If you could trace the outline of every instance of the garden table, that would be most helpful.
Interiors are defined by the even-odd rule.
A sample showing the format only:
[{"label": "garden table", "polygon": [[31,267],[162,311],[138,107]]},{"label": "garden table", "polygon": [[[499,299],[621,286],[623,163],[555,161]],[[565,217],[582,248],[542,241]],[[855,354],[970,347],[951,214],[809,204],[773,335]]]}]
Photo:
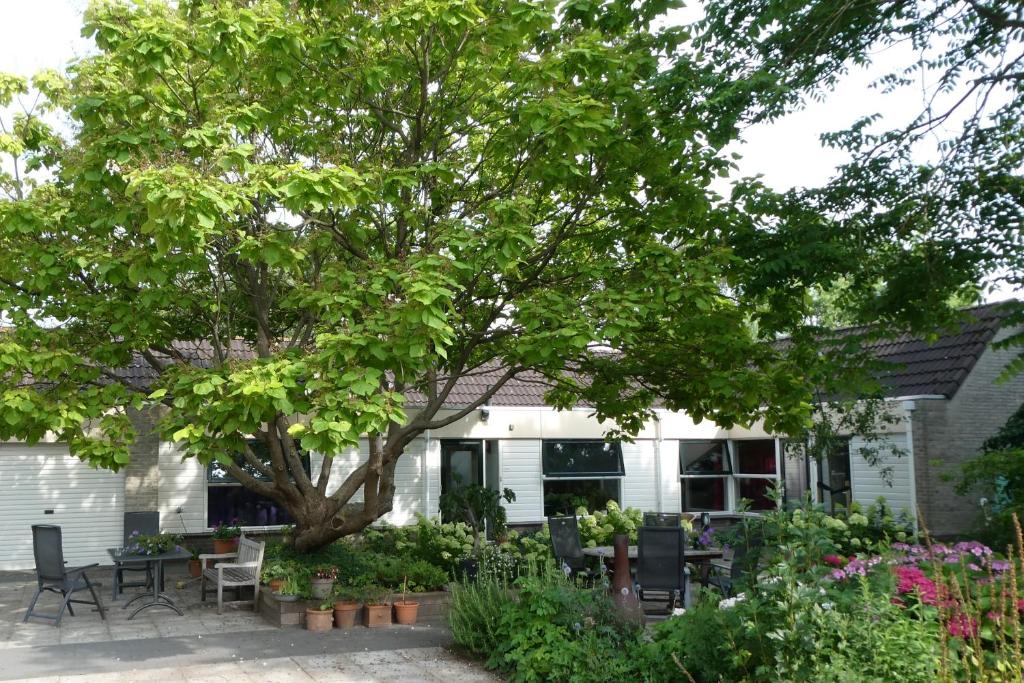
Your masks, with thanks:
[{"label": "garden table", "polygon": [[175,604],[169,595],[160,591],[163,581],[163,563],[167,561],[191,559],[191,554],[188,550],[178,549],[155,555],[149,555],[129,552],[122,548],[109,548],[108,552],[114,563],[114,569],[115,595],[117,590],[117,577],[118,565],[137,563],[151,563],[154,569],[152,587],[152,592],[143,592],[128,601],[121,609],[126,609],[138,600],[144,601],[128,616],[129,621],[140,612],[151,607],[166,607],[183,616],[183,612]]},{"label": "garden table", "polygon": [[[712,548],[701,549],[686,549],[684,560],[700,566],[700,583],[706,587],[709,573],[711,560],[723,558],[723,548]],[[611,564],[614,560],[614,546],[609,546],[583,547],[583,555],[601,558],[602,561]],[[629,545],[627,551],[629,562],[635,562],[638,557],[638,547],[634,545]]]},{"label": "garden table", "polygon": [[[685,560],[696,564],[709,562],[714,559],[718,559],[723,557],[723,548],[707,548],[705,549],[687,549],[685,552]],[[588,556],[604,558],[610,562],[614,557],[614,550],[613,546],[597,546],[591,547],[583,548],[583,554]],[[638,547],[631,544],[628,548],[628,558],[631,560],[636,560],[638,556]]]}]

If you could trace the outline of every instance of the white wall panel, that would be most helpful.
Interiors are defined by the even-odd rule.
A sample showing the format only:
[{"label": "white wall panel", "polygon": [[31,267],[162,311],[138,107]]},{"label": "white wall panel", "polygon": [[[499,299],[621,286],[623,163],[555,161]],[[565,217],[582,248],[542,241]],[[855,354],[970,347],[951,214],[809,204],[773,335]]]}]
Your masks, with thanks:
[{"label": "white wall panel", "polygon": [[60,444],[30,445],[9,443],[0,445],[0,548],[0,570],[32,570],[35,564],[32,547],[31,524],[54,524],[62,527],[64,557],[70,565],[109,564],[111,560],[105,549],[123,545],[124,475],[102,469],[95,469],[68,454],[66,446]]}]

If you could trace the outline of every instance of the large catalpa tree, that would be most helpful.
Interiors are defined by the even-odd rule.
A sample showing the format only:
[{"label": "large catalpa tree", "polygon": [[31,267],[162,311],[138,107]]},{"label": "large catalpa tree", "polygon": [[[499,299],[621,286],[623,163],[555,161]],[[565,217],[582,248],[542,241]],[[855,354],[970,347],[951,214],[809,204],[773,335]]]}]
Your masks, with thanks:
[{"label": "large catalpa tree", "polygon": [[[365,527],[392,508],[395,464],[414,437],[469,415],[512,378],[528,370],[548,378],[551,404],[565,408],[585,398],[626,432],[636,429],[659,393],[672,384],[668,405],[727,423],[764,417],[777,429],[803,425],[810,409],[803,374],[814,353],[786,358],[764,341],[797,329],[806,312],[806,288],[845,269],[844,241],[828,230],[791,239],[827,241],[824,251],[789,254],[776,229],[767,230],[778,258],[757,260],[760,224],[705,189],[730,166],[719,150],[732,139],[741,113],[726,81],[686,51],[684,30],[652,28],[668,2],[557,3],[498,0],[406,0],[333,3],[271,0],[95,4],[85,19],[99,52],[72,65],[66,77],[43,73],[32,82],[0,77],[0,104],[42,99],[9,122],[0,144],[11,156],[0,182],[10,199],[0,204],[0,305],[9,328],[0,337],[0,438],[42,439],[48,431],[93,465],[117,469],[129,461],[130,410],[152,410],[163,438],[179,442],[186,457],[217,461],[245,487],[277,501],[295,517],[297,548],[313,548]],[[485,368],[498,377],[473,403],[442,411],[457,379]],[[368,436],[370,459],[331,484],[332,457],[358,443]],[[315,481],[303,468],[301,451],[324,458]],[[265,443],[271,462],[266,465],[246,444],[253,436]],[[426,396],[423,408],[404,408],[410,390]],[[146,365],[146,373],[120,371],[134,362]]]}]

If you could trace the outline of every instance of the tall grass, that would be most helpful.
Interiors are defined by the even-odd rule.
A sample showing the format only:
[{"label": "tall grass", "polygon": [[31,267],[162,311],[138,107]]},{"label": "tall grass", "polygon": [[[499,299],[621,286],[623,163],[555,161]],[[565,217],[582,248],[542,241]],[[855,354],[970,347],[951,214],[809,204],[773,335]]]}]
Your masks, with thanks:
[{"label": "tall grass", "polygon": [[1021,609],[1024,605],[1020,582],[1024,574],[1024,537],[1019,519],[1014,514],[1015,543],[1005,548],[1009,568],[999,574],[989,568],[987,580],[979,581],[968,576],[966,568],[962,567],[959,574],[944,572],[941,563],[933,552],[933,572],[940,599],[939,616],[941,647],[940,680],[946,682],[969,680],[983,682],[1021,681],[1024,676],[1024,658],[1022,654],[1022,621]]}]

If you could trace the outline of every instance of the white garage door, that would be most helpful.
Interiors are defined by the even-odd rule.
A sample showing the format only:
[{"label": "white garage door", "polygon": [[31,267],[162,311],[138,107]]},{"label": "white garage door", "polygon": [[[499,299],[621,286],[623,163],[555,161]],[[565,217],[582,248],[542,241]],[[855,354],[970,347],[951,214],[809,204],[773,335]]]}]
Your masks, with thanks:
[{"label": "white garage door", "polygon": [[94,469],[68,454],[66,446],[51,444],[30,446],[23,444],[0,444],[0,570],[30,570],[34,568],[31,531],[32,524],[54,524],[62,526],[64,557],[71,566],[95,563],[110,564],[106,549],[123,544],[124,476],[104,469]]}]

